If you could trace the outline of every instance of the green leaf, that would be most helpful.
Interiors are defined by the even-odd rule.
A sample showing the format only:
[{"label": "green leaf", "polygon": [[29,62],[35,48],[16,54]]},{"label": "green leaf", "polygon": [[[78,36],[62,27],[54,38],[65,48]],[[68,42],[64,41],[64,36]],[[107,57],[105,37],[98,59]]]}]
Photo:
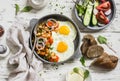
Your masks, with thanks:
[{"label": "green leaf", "polygon": [[23,12],[28,12],[32,10],[33,8],[30,6],[26,6],[20,11]]},{"label": "green leaf", "polygon": [[87,70],[85,70],[84,75],[84,81],[89,75],[89,71]]},{"label": "green leaf", "polygon": [[17,14],[20,10],[20,8],[18,4],[15,4],[15,15],[17,15]]},{"label": "green leaf", "polygon": [[76,67],[74,68],[73,69],[74,72],[79,74],[79,68]]},{"label": "green leaf", "polygon": [[76,8],[78,12],[78,15],[81,16],[85,13],[85,11],[84,6],[77,4],[76,3]]},{"label": "green leaf", "polygon": [[102,36],[98,36],[98,38],[97,39],[100,44],[107,44],[107,38],[106,38]]},{"label": "green leaf", "polygon": [[82,56],[80,59],[81,64],[84,66],[85,66],[85,58]]}]

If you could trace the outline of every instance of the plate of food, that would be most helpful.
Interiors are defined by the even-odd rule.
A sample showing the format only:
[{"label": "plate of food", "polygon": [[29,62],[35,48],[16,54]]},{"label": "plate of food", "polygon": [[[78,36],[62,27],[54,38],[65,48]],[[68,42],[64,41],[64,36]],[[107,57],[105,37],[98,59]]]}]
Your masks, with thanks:
[{"label": "plate of food", "polygon": [[89,71],[87,69],[80,67],[76,67],[74,68],[67,73],[66,77],[66,81],[92,81],[91,75]]},{"label": "plate of food", "polygon": [[67,17],[63,15],[55,14],[50,14],[52,15],[48,15],[43,17],[39,19],[38,20],[34,26],[33,27],[31,34],[30,40],[30,44],[31,50],[35,45],[34,53],[39,59],[46,63],[62,63],[68,60],[74,56],[78,50],[79,49],[80,41],[80,33],[79,29],[75,23],[75,22],[70,19]]},{"label": "plate of food", "polygon": [[74,8],[75,15],[77,19],[83,26],[85,28],[92,30],[100,30],[105,28],[109,26],[113,20],[115,16],[116,10],[115,4],[113,0],[78,0],[75,2],[74,0],[75,6],[75,10]]}]

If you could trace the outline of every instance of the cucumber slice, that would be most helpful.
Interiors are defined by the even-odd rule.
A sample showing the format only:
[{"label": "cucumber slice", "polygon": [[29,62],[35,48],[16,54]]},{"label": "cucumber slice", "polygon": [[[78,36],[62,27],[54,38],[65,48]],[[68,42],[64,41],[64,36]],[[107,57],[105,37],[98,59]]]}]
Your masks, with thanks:
[{"label": "cucumber slice", "polygon": [[89,2],[89,5],[88,3],[87,8],[84,16],[83,23],[86,27],[87,26],[90,24],[91,17],[92,15],[93,5],[90,5],[93,3]]},{"label": "cucumber slice", "polygon": [[97,0],[95,0],[94,7],[95,8],[99,5],[99,1]]},{"label": "cucumber slice", "polygon": [[[93,12],[92,19],[92,25],[95,25],[93,26],[97,25],[98,22],[96,17],[94,13]],[[99,4],[98,0],[96,0],[94,4],[94,10]]]},{"label": "cucumber slice", "polygon": [[98,22],[95,15],[93,13],[92,18],[92,23],[94,26],[97,25]]}]

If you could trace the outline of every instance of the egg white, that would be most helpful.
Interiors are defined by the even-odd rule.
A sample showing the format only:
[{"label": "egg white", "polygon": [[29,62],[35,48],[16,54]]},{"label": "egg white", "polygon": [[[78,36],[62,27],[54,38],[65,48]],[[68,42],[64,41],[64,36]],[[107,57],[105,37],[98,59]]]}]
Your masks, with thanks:
[{"label": "egg white", "polygon": [[[50,51],[56,53],[56,54],[59,58],[59,62],[62,61],[64,61],[71,57],[74,53],[74,45],[73,41],[71,41],[64,39],[59,35],[55,32],[52,32],[52,34],[53,40],[54,40],[52,45],[51,46],[53,49]],[[65,42],[66,44],[67,42],[68,48],[65,52],[61,53],[57,51],[57,46],[60,41],[61,43],[61,41]]]}]

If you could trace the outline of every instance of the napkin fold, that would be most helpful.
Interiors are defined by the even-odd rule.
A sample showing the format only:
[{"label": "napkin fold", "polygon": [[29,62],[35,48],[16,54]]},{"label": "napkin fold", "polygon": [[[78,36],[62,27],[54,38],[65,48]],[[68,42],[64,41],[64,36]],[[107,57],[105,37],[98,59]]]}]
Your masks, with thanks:
[{"label": "napkin fold", "polygon": [[[40,76],[39,78],[38,72],[40,72],[42,70],[43,66],[42,62],[39,60],[33,55],[32,56],[32,52],[30,48],[29,47],[29,36],[30,36],[29,32],[24,29],[23,25],[19,24],[16,24],[10,28],[8,32],[7,39],[7,43],[12,53],[12,56],[9,58],[8,63],[11,65],[17,65],[17,67],[9,74],[8,81],[43,81],[43,80]],[[31,61],[32,59],[32,63]]]}]

